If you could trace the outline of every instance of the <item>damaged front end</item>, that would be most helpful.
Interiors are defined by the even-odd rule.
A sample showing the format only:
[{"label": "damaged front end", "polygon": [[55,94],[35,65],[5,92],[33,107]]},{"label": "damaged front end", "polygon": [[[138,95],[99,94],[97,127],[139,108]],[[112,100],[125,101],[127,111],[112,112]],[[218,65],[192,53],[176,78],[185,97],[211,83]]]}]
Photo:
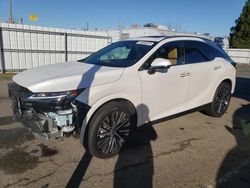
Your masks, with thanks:
[{"label": "damaged front end", "polygon": [[69,135],[75,132],[79,133],[83,120],[88,111],[90,107],[87,105],[80,102],[74,99],[84,90],[77,90],[61,92],[50,92],[34,93],[23,87],[15,83],[8,84],[9,94],[12,100],[13,115],[15,119],[23,123],[23,125],[31,129],[34,135],[38,138],[46,140],[51,137],[61,137],[64,135]]}]

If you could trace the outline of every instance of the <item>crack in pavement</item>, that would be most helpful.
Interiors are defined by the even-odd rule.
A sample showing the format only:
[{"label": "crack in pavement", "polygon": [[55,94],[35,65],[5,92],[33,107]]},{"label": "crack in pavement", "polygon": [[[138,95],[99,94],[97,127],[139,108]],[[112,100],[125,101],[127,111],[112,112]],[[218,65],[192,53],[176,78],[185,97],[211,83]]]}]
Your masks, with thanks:
[{"label": "crack in pavement", "polygon": [[122,171],[124,171],[130,168],[133,168],[141,166],[151,162],[153,160],[151,159],[157,158],[175,153],[180,152],[184,150],[189,146],[190,146],[192,141],[198,141],[204,139],[202,138],[192,138],[190,139],[184,140],[180,142],[176,143],[178,146],[178,148],[170,150],[171,151],[162,152],[159,154],[153,156],[149,156],[144,159],[143,161],[128,165],[125,166],[110,172],[101,174],[95,174],[88,176],[90,177],[83,178],[82,182],[83,181],[87,181],[92,178],[96,176],[98,177],[102,177],[110,175],[114,173],[118,173]]},{"label": "crack in pavement", "polygon": [[158,158],[160,156],[168,155],[170,154],[179,152],[184,150],[189,146],[190,146],[192,141],[198,141],[204,139],[202,138],[190,138],[192,139],[185,140],[175,144],[178,144],[178,148],[173,149],[169,151],[162,152],[158,154],[155,156],[154,157],[154,158]]},{"label": "crack in pavement", "polygon": [[30,179],[28,178],[23,178],[19,179],[19,180],[15,182],[10,184],[10,183],[7,184],[3,187],[6,188],[7,188],[15,185],[23,181],[27,181]]},{"label": "crack in pavement", "polygon": [[[50,159],[46,161],[42,161],[45,162],[50,162],[58,167],[53,171],[54,172],[49,173],[46,175],[40,177],[36,179],[30,181],[26,183],[22,184],[22,186],[26,186],[32,183],[34,183],[40,181],[40,180],[50,176],[54,174],[59,168],[63,166],[64,165],[61,165],[57,163],[54,161],[52,160],[54,159]],[[30,179],[28,178],[23,178],[11,184],[8,184],[3,187],[6,188],[16,185],[21,182],[23,181],[27,181]],[[67,161],[69,162],[64,162],[64,164],[73,163],[78,163],[75,161]]]},{"label": "crack in pavement", "polygon": [[6,184],[4,187],[4,188],[8,188],[9,187],[14,186],[22,182],[23,181],[27,181],[29,182],[22,184],[22,186],[26,186],[30,184],[34,183],[41,180],[42,179],[43,179],[52,175],[56,172],[56,170],[52,172],[38,178],[30,181],[27,180],[29,180],[29,178],[25,178],[19,179],[19,180],[15,182],[10,184]]},{"label": "crack in pavement", "polygon": [[22,186],[26,186],[32,183],[34,183],[41,180],[42,179],[43,179],[52,175],[56,172],[56,170],[52,172],[38,178],[30,181],[24,184],[22,184]]}]

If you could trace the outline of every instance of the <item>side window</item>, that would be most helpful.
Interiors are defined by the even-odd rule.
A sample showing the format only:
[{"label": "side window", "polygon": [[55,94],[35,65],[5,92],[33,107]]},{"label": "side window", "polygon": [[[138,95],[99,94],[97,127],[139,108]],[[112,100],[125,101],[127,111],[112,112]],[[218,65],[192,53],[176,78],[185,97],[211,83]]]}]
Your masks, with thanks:
[{"label": "side window", "polygon": [[148,68],[153,61],[153,60],[157,58],[161,58],[170,60],[172,65],[177,65],[182,64],[184,63],[183,48],[183,43],[180,41],[175,41],[177,42],[173,42],[167,43],[162,46],[147,60],[145,68]]},{"label": "side window", "polygon": [[184,42],[185,50],[185,59],[187,64],[194,63],[200,63],[210,61],[213,59],[212,53],[211,52],[209,46],[202,42],[196,41],[186,41]]}]

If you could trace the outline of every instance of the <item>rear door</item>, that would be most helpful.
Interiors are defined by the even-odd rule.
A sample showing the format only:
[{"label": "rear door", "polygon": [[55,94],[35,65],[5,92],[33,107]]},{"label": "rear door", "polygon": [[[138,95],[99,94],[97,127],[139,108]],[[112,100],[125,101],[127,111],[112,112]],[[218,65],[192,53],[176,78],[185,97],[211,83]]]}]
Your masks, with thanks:
[{"label": "rear door", "polygon": [[189,95],[187,105],[188,109],[194,108],[211,102],[213,95],[214,89],[220,78],[223,73],[223,63],[215,59],[211,51],[209,46],[203,41],[184,41],[185,53],[185,64],[189,65],[190,71],[190,82]]}]

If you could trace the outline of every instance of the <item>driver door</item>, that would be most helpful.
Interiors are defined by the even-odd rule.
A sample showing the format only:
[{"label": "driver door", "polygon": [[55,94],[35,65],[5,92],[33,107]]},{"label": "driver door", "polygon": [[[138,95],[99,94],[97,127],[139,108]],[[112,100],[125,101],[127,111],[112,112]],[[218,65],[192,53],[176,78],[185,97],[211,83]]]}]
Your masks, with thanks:
[{"label": "driver door", "polygon": [[181,112],[186,110],[186,104],[188,97],[188,92],[190,79],[190,75],[189,66],[184,64],[184,49],[183,44],[181,41],[167,43],[162,46],[147,60],[146,64],[149,65],[157,58],[161,58],[170,60],[172,65],[165,71],[157,71],[153,74],[149,74],[147,69],[138,72],[141,80],[142,92],[142,100],[144,105],[146,109],[143,110],[143,115],[144,123],[158,119]]}]

